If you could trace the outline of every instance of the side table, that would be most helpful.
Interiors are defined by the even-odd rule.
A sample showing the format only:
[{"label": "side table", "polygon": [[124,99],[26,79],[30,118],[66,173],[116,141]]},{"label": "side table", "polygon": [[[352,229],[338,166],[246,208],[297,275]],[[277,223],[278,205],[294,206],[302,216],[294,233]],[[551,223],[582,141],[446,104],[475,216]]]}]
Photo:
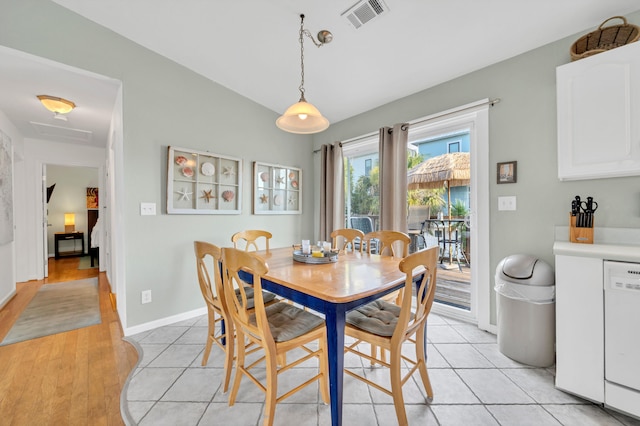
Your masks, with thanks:
[{"label": "side table", "polygon": [[[69,233],[61,232],[54,233],[55,257],[57,259],[64,256],[83,256],[85,247],[84,240],[84,232],[73,232]],[[59,250],[59,241],[65,241],[68,240],[73,240],[74,246],[74,251],[66,251],[61,253]],[[81,251],[75,250],[76,240],[81,240]]]}]

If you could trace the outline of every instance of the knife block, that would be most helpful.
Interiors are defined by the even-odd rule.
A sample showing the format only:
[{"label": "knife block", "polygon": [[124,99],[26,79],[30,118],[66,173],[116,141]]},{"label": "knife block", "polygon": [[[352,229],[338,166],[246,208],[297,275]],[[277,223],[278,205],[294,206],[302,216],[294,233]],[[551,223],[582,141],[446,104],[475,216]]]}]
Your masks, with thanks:
[{"label": "knife block", "polygon": [[[569,234],[570,242],[574,243],[593,244],[594,240],[593,238],[594,232],[594,227],[576,227],[576,216],[570,215],[570,230]],[[592,217],[592,226],[595,221],[595,217]]]}]

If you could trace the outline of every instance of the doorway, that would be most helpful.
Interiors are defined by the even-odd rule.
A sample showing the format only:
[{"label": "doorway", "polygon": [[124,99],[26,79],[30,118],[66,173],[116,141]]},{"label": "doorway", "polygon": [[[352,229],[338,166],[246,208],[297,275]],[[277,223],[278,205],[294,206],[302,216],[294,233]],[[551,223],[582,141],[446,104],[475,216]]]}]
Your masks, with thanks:
[{"label": "doorway", "polygon": [[15,250],[10,261],[15,267],[14,282],[23,282],[43,279],[49,251],[44,242],[48,227],[44,215],[46,204],[43,194],[45,183],[43,169],[45,164],[98,168],[101,205],[100,212],[105,238],[100,255],[104,261],[100,263],[100,269],[104,270],[113,292],[121,295],[117,305],[122,324],[126,329],[124,290],[124,253],[122,216],[112,213],[120,210],[124,204],[122,102],[122,81],[5,47],[0,46],[0,63],[11,65],[1,68],[3,95],[11,99],[20,99],[38,87],[51,87],[55,92],[75,101],[79,108],[69,114],[69,121],[58,120],[36,102],[29,103],[29,108],[20,109],[14,108],[19,102],[10,103],[3,112],[11,124],[15,152],[14,177],[15,187],[21,189],[14,192],[15,236]]},{"label": "doorway", "polygon": [[[479,328],[487,330],[490,326],[489,298],[490,293],[488,225],[489,221],[489,213],[488,116],[489,100],[483,100],[423,118],[411,124],[409,132],[409,143],[417,145],[431,141],[439,142],[423,149],[431,150],[442,149],[441,155],[453,149],[470,152],[470,181],[468,187],[457,189],[460,199],[465,200],[467,211],[465,223],[466,241],[466,254],[470,254],[470,262],[468,296],[468,304],[461,306],[441,300],[432,307],[434,312],[477,324]],[[441,153],[435,151],[430,154]]]},{"label": "doorway", "polygon": [[[57,260],[69,256],[75,256],[80,257],[79,268],[87,268],[85,256],[91,255],[93,245],[102,239],[100,235],[94,235],[95,216],[99,217],[99,200],[100,188],[99,169],[91,167],[66,166],[47,164],[42,168],[46,178],[44,198],[46,202],[44,212],[46,225],[43,245],[45,260],[45,278],[48,278],[48,260],[52,258]],[[96,266],[100,265],[99,260],[93,264]],[[97,228],[95,233],[101,232]]]}]

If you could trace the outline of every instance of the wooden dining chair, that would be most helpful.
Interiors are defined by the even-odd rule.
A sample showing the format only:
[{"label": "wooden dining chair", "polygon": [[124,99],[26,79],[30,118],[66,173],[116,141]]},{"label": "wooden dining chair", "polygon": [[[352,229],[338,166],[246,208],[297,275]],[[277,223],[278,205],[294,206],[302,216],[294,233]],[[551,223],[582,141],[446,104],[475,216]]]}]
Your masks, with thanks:
[{"label": "wooden dining chair", "polygon": [[[415,295],[415,299],[411,297],[405,297],[400,306],[381,300],[377,300],[348,312],[346,319],[345,335],[355,338],[355,342],[345,347],[345,352],[350,352],[389,368],[391,388],[386,388],[346,368],[345,373],[387,394],[392,396],[399,425],[408,425],[402,389],[405,382],[418,370],[430,403],[433,398],[433,392],[426,365],[426,321],[434,300],[436,284],[436,275],[438,256],[438,247],[432,247],[409,255],[400,262],[399,268],[405,275],[405,295]],[[383,359],[372,357],[358,350],[357,346],[363,342],[390,351],[390,362]],[[415,345],[415,360],[402,354],[403,343],[409,341]],[[414,282],[413,274],[419,268],[424,268],[424,273],[418,283]],[[404,377],[402,373],[406,363],[412,366]],[[416,301],[416,310],[412,311],[412,300]]]},{"label": "wooden dining chair", "polygon": [[[220,247],[210,243],[201,241],[194,241],[194,249],[196,258],[198,279],[201,291],[207,307],[208,315],[208,335],[201,365],[205,366],[208,362],[213,343],[217,344],[225,353],[225,360],[224,364],[225,376],[223,392],[228,390],[234,355],[234,346],[235,342],[233,322],[227,311],[222,288],[222,272],[221,268],[222,254]],[[265,292],[263,299],[267,305],[275,300],[275,295]],[[247,293],[249,300],[249,307],[253,309],[253,290]],[[240,290],[235,291],[237,298]]]},{"label": "wooden dining chair", "polygon": [[[268,267],[264,260],[255,254],[233,248],[222,248],[222,259],[225,272],[223,284],[228,311],[233,320],[238,341],[249,340],[264,349],[264,357],[245,365],[246,357],[244,346],[239,345],[236,360],[236,373],[228,404],[233,406],[238,393],[242,375],[246,376],[266,394],[264,426],[273,425],[276,403],[280,402],[318,379],[323,402],[329,404],[328,373],[328,362],[326,352],[326,330],[323,318],[284,302],[280,302],[265,307],[262,297],[261,279],[268,271]],[[314,357],[319,359],[319,373],[281,396],[277,396],[278,375]],[[246,291],[249,287],[240,276],[241,269],[250,273],[255,296],[255,311],[248,310]],[[280,355],[298,348],[303,349],[307,354],[286,365],[279,366]],[[266,366],[266,384],[262,383],[250,370],[261,364],[264,359]],[[318,342],[318,349],[314,350],[305,345]],[[240,297],[235,297],[235,287],[240,289]]]},{"label": "wooden dining chair", "polygon": [[[377,247],[376,254],[405,258],[408,254],[411,238],[406,234],[398,231],[388,230],[375,231],[365,234],[363,241],[367,247],[367,251],[370,255],[373,251],[373,247]],[[384,296],[381,300],[401,305],[404,292],[404,288]],[[377,346],[371,345],[371,357],[377,357]],[[385,355],[384,350],[381,350],[380,356],[384,361]],[[378,243],[372,244],[374,240]]]},{"label": "wooden dining chair", "polygon": [[[357,229],[349,228],[340,228],[342,229],[337,229],[331,232],[330,236],[332,239],[332,243],[333,247],[337,249],[341,252],[345,252],[348,246],[350,245],[351,251],[356,252],[356,240],[362,241],[364,234],[363,232]],[[362,252],[362,244],[358,244],[358,251]]]},{"label": "wooden dining chair", "polygon": [[257,240],[264,237],[265,241],[265,249],[268,253],[269,249],[269,242],[272,237],[272,233],[264,230],[246,230],[240,231],[232,235],[231,240],[234,244],[234,248],[238,248],[238,244],[240,241],[244,241],[245,251],[249,251],[252,246],[256,251],[260,250],[260,249],[257,243]]},{"label": "wooden dining chair", "polygon": [[[402,232],[389,230],[383,230],[381,231],[373,231],[365,234],[363,240],[366,244],[367,249],[367,253],[371,254],[373,247],[377,247],[377,254],[383,255],[385,254],[403,258],[407,256],[411,239],[408,234]],[[377,246],[374,244],[370,244],[370,240],[377,240]],[[398,250],[397,242],[401,243],[401,250]]]},{"label": "wooden dining chair", "polygon": [[[403,258],[407,256],[411,242],[411,238],[406,234],[402,232],[389,230],[384,230],[380,231],[376,231],[365,234],[363,240],[366,244],[368,253],[371,254],[373,244],[369,244],[373,240],[377,240],[377,254],[384,255],[388,255],[396,257]],[[400,305],[403,291],[399,290],[384,297],[385,300],[390,301],[396,300],[396,304]]]}]

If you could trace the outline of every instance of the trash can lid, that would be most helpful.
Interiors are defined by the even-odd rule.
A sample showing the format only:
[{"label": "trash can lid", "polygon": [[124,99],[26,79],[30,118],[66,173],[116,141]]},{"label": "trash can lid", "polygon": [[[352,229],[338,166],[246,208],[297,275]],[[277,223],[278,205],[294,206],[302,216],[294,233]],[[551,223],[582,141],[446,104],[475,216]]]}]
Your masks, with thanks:
[{"label": "trash can lid", "polygon": [[505,276],[515,279],[528,279],[532,277],[535,265],[538,260],[536,257],[530,255],[518,254],[506,257],[502,265],[502,271]]},{"label": "trash can lid", "polygon": [[496,269],[496,283],[504,281],[527,285],[540,286],[547,286],[554,285],[555,275],[550,265],[534,256],[525,254],[516,254],[505,257],[498,265]]}]

